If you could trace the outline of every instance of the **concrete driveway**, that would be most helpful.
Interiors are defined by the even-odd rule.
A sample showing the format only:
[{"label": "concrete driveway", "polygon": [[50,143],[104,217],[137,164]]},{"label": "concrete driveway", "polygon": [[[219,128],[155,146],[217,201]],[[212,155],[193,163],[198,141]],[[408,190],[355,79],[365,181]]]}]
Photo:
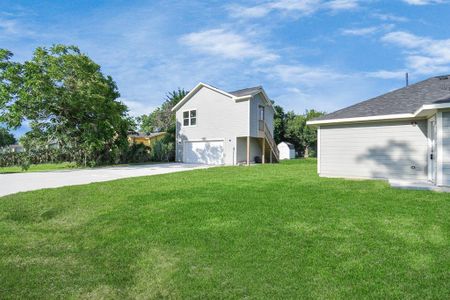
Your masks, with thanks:
[{"label": "concrete driveway", "polygon": [[45,172],[16,173],[10,174],[0,174],[0,197],[19,192],[36,190],[46,188],[52,188],[66,186],[76,185],[107,181],[124,178],[154,175],[178,172],[211,167],[206,165],[174,163],[166,163],[162,164],[152,164],[96,168],[92,169],[70,170],[65,170]]}]

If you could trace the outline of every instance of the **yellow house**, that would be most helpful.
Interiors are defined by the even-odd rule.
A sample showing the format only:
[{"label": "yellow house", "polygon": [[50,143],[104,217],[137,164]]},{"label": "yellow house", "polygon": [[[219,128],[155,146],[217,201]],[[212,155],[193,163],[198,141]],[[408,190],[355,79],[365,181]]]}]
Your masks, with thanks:
[{"label": "yellow house", "polygon": [[150,146],[155,142],[162,139],[165,136],[166,132],[145,133],[132,131],[133,132],[129,132],[128,136],[128,140],[130,144],[143,144],[147,146]]}]

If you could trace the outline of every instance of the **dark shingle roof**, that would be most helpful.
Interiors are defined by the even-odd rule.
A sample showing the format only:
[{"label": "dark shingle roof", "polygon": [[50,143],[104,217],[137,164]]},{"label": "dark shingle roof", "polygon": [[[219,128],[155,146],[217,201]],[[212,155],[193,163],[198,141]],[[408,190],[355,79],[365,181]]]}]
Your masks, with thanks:
[{"label": "dark shingle roof", "polygon": [[234,95],[233,96],[239,97],[252,95],[256,94],[261,91],[262,87],[260,86],[255,86],[257,87],[252,87],[243,89],[230,92],[227,93]]},{"label": "dark shingle roof", "polygon": [[395,114],[414,113],[422,106],[428,104],[436,104],[450,102],[450,75],[442,76],[433,77],[409,86],[395,90],[385,94],[334,112],[313,120],[328,120],[346,118],[350,118],[374,116]]}]

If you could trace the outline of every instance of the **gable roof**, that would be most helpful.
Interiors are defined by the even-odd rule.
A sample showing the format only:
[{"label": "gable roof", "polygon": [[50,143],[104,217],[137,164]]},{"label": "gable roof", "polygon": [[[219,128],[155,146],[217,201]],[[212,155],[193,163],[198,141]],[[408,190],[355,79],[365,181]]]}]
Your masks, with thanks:
[{"label": "gable roof", "polygon": [[230,92],[226,92],[210,85],[201,82],[196,86],[176,105],[172,109],[172,111],[176,111],[180,108],[194,95],[202,88],[205,87],[224,95],[232,99],[237,102],[251,99],[251,97],[259,93],[263,94],[263,98],[269,106],[275,111],[270,100],[262,87],[262,86],[247,88]]},{"label": "gable roof", "polygon": [[308,124],[312,125],[322,123],[326,123],[326,121],[333,121],[337,122],[341,120],[351,121],[351,119],[361,119],[366,118],[377,119],[381,119],[414,117],[420,114],[421,110],[425,109],[425,106],[435,105],[444,106],[443,104],[450,104],[450,75],[433,77],[409,86],[401,88],[374,98],[367,100],[312,120]]},{"label": "gable roof", "polygon": [[262,86],[258,86],[254,87],[246,88],[230,92],[228,93],[237,97],[248,96],[252,96],[257,94],[261,92],[262,88]]}]

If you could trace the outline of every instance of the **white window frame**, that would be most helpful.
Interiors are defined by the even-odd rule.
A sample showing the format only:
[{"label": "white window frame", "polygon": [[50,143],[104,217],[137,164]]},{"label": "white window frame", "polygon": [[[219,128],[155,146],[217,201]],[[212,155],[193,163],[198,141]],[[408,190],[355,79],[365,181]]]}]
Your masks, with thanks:
[{"label": "white window frame", "polygon": [[[186,110],[182,112],[182,126],[185,127],[193,127],[197,126],[198,122],[198,118],[197,109],[196,108],[192,109]],[[196,120],[195,125],[193,125],[191,124],[191,120],[195,118],[192,117],[191,116],[191,112],[194,111],[195,111],[195,117]],[[184,115],[187,111],[188,115],[188,125],[185,125],[184,122],[186,118],[185,119]]]}]

